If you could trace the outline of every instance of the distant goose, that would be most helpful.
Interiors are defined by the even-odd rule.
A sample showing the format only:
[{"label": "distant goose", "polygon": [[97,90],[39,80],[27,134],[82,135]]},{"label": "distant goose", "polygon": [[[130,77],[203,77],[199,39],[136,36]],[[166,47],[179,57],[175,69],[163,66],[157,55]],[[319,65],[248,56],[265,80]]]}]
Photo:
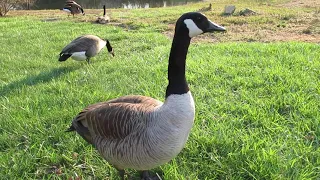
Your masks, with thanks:
[{"label": "distant goose", "polygon": [[98,17],[96,21],[97,23],[104,24],[108,23],[110,21],[110,17],[106,15],[106,8],[104,4],[103,9],[104,11],[103,16]]},{"label": "distant goose", "polygon": [[67,1],[64,8],[60,10],[62,10],[66,12],[71,13],[73,16],[74,18],[74,14],[78,14],[83,13],[81,14],[85,15],[83,8],[77,3],[74,1]]},{"label": "distant goose", "polygon": [[65,61],[70,57],[75,60],[79,61],[83,61],[86,60],[89,64],[90,62],[90,58],[93,57],[99,53],[103,47],[107,47],[109,53],[113,56],[114,56],[113,48],[108,40],[104,40],[94,35],[85,35],[79,37],[75,39],[65,47],[63,49],[59,55],[59,61]]},{"label": "distant goose", "polygon": [[150,97],[135,95],[128,95],[115,99],[91,105],[84,109],[73,119],[72,124],[67,131],[75,131],[79,134],[89,143],[93,145],[104,158],[118,170],[122,179],[124,179],[124,169],[131,168],[140,171],[142,179],[150,179],[148,171],[173,159],[183,148],[188,138],[190,130],[193,125],[195,114],[195,108],[194,101],[187,83],[185,73],[186,58],[191,38],[206,32],[221,31],[225,31],[225,28],[210,21],[200,13],[194,12],[190,12],[182,15],[177,21],[169,59],[168,72],[168,77],[169,83],[166,90],[166,94],[164,103]]},{"label": "distant goose", "polygon": [[209,7],[204,7],[198,10],[197,12],[200,12],[211,11],[212,7],[212,5],[210,2]]}]

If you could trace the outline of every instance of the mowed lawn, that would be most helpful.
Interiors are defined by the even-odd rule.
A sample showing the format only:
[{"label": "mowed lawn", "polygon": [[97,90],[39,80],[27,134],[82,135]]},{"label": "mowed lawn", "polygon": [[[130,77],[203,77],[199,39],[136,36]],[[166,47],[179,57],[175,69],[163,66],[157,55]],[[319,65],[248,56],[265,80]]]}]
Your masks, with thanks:
[{"label": "mowed lawn", "polygon": [[[160,32],[165,25],[151,25],[145,24],[131,29],[110,25],[100,25],[89,22],[80,22],[63,18],[56,21],[43,21],[39,18],[31,17],[9,17],[0,19],[0,172],[0,179],[67,179],[79,177],[83,179],[117,179],[118,175],[116,170],[99,156],[96,150],[75,133],[64,133],[78,112],[90,104],[130,94],[141,94],[164,100],[165,90],[167,83],[167,64],[172,39]],[[188,179],[320,179],[320,171],[320,48],[319,44],[298,42],[266,43],[233,42],[213,43],[201,41],[201,37],[192,41],[187,58],[187,79],[196,104],[196,119],[185,149],[174,159],[153,171],[163,174],[165,180]],[[105,48],[98,56],[91,59],[91,64],[69,60],[62,63],[58,61],[58,55],[63,47],[75,38],[84,34],[94,34],[104,38],[108,38],[115,51],[115,57],[110,56]],[[138,178],[137,171],[127,170],[131,178]],[[223,34],[205,36],[207,38],[223,37]],[[170,21],[180,16],[170,16]]]}]

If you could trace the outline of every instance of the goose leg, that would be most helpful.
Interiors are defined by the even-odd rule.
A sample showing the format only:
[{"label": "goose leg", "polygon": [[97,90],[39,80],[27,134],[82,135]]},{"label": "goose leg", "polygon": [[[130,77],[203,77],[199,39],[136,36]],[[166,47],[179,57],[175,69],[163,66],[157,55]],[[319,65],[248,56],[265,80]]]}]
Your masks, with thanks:
[{"label": "goose leg", "polygon": [[124,180],[125,171],[122,169],[117,169],[121,180]]},{"label": "goose leg", "polygon": [[148,171],[141,171],[140,174],[141,180],[162,180],[160,176],[158,175],[151,177]]},{"label": "goose leg", "polygon": [[86,60],[89,65],[90,63],[90,59],[88,57]]}]

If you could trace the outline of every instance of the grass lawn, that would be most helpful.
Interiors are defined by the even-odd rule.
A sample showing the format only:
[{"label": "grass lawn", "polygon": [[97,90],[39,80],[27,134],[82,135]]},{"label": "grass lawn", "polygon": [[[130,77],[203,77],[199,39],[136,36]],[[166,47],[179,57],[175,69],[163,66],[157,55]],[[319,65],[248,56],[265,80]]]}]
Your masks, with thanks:
[{"label": "grass lawn", "polygon": [[[164,100],[165,90],[167,83],[167,64],[171,43],[172,23],[184,12],[193,10],[207,3],[198,3],[185,6],[145,10],[110,10],[114,18],[113,25],[98,25],[90,22],[95,16],[68,18],[59,11],[36,11],[40,13],[27,16],[11,15],[0,20],[0,179],[66,179],[80,177],[84,179],[117,179],[118,175],[116,170],[99,156],[95,149],[87,144],[80,136],[74,133],[65,133],[74,116],[87,105],[129,94],[141,94]],[[153,171],[162,172],[165,180],[179,179],[320,179],[320,44],[303,42],[240,42],[235,39],[228,40],[224,36],[229,33],[204,35],[193,40],[187,58],[187,78],[196,103],[196,116],[195,123],[186,146],[176,158]],[[104,38],[108,38],[115,51],[115,58],[111,57],[105,49],[88,64],[69,60],[62,63],[58,62],[58,54],[65,45],[75,38],[84,34],[94,34]],[[233,27],[226,21],[237,17],[225,17],[213,12],[208,15],[214,22]],[[128,174],[138,179],[138,174],[133,170],[127,170]],[[313,29],[315,37],[319,36],[318,31]],[[256,7],[264,8],[257,2]],[[51,21],[43,19],[58,18]],[[277,16],[279,11],[273,10]]]}]

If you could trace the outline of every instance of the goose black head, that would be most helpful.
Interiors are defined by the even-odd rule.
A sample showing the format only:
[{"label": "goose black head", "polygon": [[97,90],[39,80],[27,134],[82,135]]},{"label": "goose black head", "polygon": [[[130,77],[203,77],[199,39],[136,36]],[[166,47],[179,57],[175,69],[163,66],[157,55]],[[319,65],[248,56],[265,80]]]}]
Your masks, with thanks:
[{"label": "goose black head", "polygon": [[84,8],[80,8],[81,12],[84,17],[85,13],[83,9]]},{"label": "goose black head", "polygon": [[176,27],[176,32],[186,28],[188,31],[189,37],[191,38],[195,36],[199,35],[203,33],[209,32],[220,31],[225,31],[227,30],[223,27],[215,23],[214,23],[207,19],[207,17],[202,14],[198,12],[189,12],[184,14],[177,20]]},{"label": "goose black head", "polygon": [[107,39],[106,42],[106,46],[108,50],[108,51],[114,58],[114,52],[112,47],[109,41]]}]

